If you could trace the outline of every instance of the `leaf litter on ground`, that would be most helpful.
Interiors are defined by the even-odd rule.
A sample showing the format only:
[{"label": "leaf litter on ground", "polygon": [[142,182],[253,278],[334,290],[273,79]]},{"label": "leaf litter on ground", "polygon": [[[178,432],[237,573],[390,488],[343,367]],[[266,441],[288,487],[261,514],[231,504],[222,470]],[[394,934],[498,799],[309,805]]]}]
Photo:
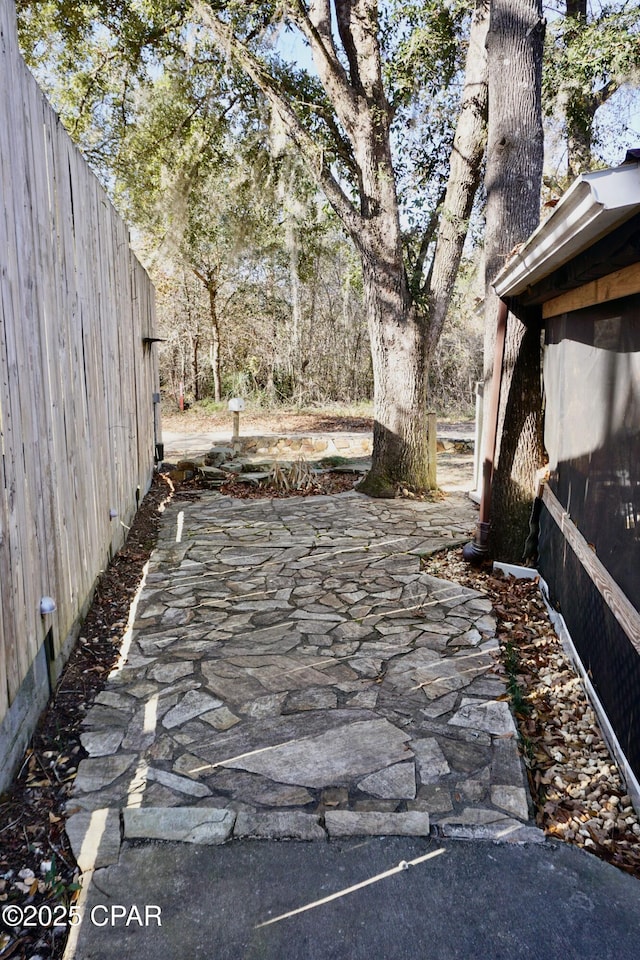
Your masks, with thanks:
[{"label": "leaf litter on ground", "polygon": [[501,654],[497,669],[504,677],[519,729],[521,750],[536,811],[536,821],[549,837],[578,845],[640,879],[640,822],[617,766],[611,756],[586,692],[551,622],[537,579],[519,579],[494,572],[489,564],[475,569],[462,560],[462,549],[452,549],[424,559],[423,566],[430,575],[454,581],[485,593],[493,603]]}]

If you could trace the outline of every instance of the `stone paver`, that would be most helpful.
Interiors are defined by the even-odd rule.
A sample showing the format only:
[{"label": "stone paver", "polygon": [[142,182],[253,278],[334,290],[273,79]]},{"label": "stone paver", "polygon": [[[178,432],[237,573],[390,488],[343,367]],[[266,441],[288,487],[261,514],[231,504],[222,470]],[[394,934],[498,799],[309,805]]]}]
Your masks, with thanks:
[{"label": "stone paver", "polygon": [[332,497],[240,501],[208,493],[197,501],[169,506],[137,606],[127,658],[87,716],[82,740],[91,757],[81,762],[70,809],[86,811],[125,809],[124,835],[217,842],[229,836],[307,838],[384,833],[522,839],[534,839],[539,833],[527,823],[528,792],[502,680],[494,673],[496,640],[490,602],[478,592],[419,573],[419,555],[468,538],[476,520],[474,506],[458,494],[439,502],[373,501],[354,492]]},{"label": "stone paver", "polygon": [[123,819],[124,827],[124,838],[128,840],[139,839],[157,839],[178,841],[209,845],[223,842],[230,837],[237,816],[233,811],[222,809],[189,808],[167,809],[139,808],[125,810]]},{"label": "stone paver", "polygon": [[340,837],[357,835],[418,836],[428,836],[430,832],[430,821],[428,812],[409,811],[405,812],[392,812],[336,810],[327,812],[325,820],[329,837]]},{"label": "stone paver", "polygon": [[72,815],[66,822],[65,827],[76,861],[81,871],[101,868],[118,862],[121,843],[120,817],[118,810],[100,809],[91,812],[83,811]]}]

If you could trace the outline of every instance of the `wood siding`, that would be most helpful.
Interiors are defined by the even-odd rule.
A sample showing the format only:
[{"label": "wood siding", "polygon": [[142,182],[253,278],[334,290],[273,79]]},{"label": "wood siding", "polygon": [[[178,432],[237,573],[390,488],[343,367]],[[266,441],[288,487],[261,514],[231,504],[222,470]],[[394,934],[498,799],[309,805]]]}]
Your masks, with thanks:
[{"label": "wood siding", "polygon": [[640,293],[640,263],[634,263],[621,269],[569,291],[565,292],[554,298],[545,302],[542,306],[542,316],[544,320],[592,306]]},{"label": "wood siding", "polygon": [[[150,485],[154,461],[153,392],[158,389],[154,348],[142,341],[154,333],[154,292],[147,275],[130,250],[128,230],[27,69],[18,51],[13,3],[0,3],[0,722],[6,714],[50,628],[56,657],[83,615],[100,571],[123,542],[138,502]],[[40,598],[47,595],[54,597],[58,611],[47,617],[40,616]]]}]

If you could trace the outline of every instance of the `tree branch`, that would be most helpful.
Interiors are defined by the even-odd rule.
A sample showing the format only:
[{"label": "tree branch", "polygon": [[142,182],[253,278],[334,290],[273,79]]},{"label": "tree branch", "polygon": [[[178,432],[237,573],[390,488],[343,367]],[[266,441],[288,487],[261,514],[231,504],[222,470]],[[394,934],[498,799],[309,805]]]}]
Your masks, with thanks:
[{"label": "tree branch", "polygon": [[354,86],[362,88],[359,72],[358,61],[358,55],[351,27],[351,23],[352,5],[351,0],[337,0],[336,5],[336,14],[338,29],[345,53],[349,62],[351,81]]},{"label": "tree branch", "polygon": [[480,179],[481,164],[485,148],[486,126],[488,99],[488,69],[486,43],[489,20],[489,3],[479,0],[472,23],[465,67],[465,81],[451,156],[448,182],[439,225],[436,247],[428,279],[428,292],[430,303],[428,350],[434,351],[443,328],[461,258],[473,203]]},{"label": "tree branch", "polygon": [[336,15],[341,41],[350,66],[351,83],[362,99],[373,99],[379,109],[384,104],[386,114],[390,117],[390,108],[381,81],[381,71],[380,52],[378,42],[378,0],[335,0]]},{"label": "tree branch", "polygon": [[86,87],[79,105],[77,109],[77,115],[74,122],[72,130],[74,135],[78,135],[78,127],[91,93],[99,77],[104,73],[106,65],[118,55],[116,51],[107,51],[102,54],[97,65],[87,79]]},{"label": "tree branch", "polygon": [[192,265],[191,264],[191,269],[196,278],[200,280],[205,286],[208,289],[211,281],[206,276],[200,269]]},{"label": "tree branch", "polygon": [[355,121],[358,114],[358,101],[344,68],[339,59],[332,37],[330,3],[326,0],[315,4],[316,10],[315,20],[312,20],[302,0],[296,0],[291,9],[292,18],[310,45],[314,62],[320,80],[336,109],[339,119],[351,138]]},{"label": "tree branch", "polygon": [[358,170],[353,155],[350,141],[345,137],[330,109],[328,109],[322,104],[297,101],[302,105],[306,106],[310,110],[316,114],[326,125],[332,135],[335,146],[336,157],[340,159],[353,176],[357,178]]},{"label": "tree branch", "polygon": [[608,81],[601,89],[594,92],[592,96],[596,109],[603,105],[619,88],[621,84],[617,78]]},{"label": "tree branch", "polygon": [[418,254],[412,272],[410,281],[411,289],[415,291],[420,290],[424,293],[424,288],[421,289],[422,285],[422,275],[429,247],[433,240],[440,218],[442,205],[445,199],[446,191],[446,185],[441,190],[422,237]]},{"label": "tree branch", "polygon": [[201,0],[196,0],[193,11],[210,30],[217,45],[237,61],[263,93],[283,124],[288,135],[308,164],[308,171],[318,185],[322,187],[331,205],[351,236],[356,240],[362,232],[362,218],[326,164],[323,150],[314,141],[287,100],[280,85],[263,63],[236,38],[231,29],[214,15]]}]

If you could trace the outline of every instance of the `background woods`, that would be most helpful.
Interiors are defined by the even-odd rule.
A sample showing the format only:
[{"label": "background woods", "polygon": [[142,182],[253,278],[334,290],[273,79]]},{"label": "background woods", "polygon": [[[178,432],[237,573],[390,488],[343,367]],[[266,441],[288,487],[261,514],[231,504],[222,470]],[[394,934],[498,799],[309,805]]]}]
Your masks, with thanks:
[{"label": "background woods", "polygon": [[[474,381],[481,377],[482,302],[487,290],[486,316],[493,318],[490,282],[514,244],[521,241],[540,215],[540,180],[553,202],[571,177],[585,167],[618,160],[633,142],[636,121],[640,15],[635,5],[572,2],[508,5],[513,48],[532,52],[522,95],[511,103],[513,87],[504,83],[504,4],[406,0],[264,4],[150,0],[146,3],[19,0],[20,26],[25,52],[66,123],[136,231],[136,240],[157,284],[163,337],[162,374],[166,394],[196,402],[241,393],[269,403],[372,399],[375,427],[371,493],[391,492],[395,483],[425,487],[425,411],[430,406],[450,415],[471,411]],[[523,487],[523,517],[539,440],[539,401],[532,386],[517,417],[503,417],[504,431],[537,422],[523,449],[507,456],[507,476],[498,478],[496,504],[515,509],[514,489]],[[508,190],[495,189],[498,159],[509,172],[513,182]],[[520,365],[533,385],[536,375],[533,349]],[[516,337],[508,364],[518,364],[524,344]],[[498,126],[508,146],[496,150]],[[518,441],[505,435],[504,450]]]}]

